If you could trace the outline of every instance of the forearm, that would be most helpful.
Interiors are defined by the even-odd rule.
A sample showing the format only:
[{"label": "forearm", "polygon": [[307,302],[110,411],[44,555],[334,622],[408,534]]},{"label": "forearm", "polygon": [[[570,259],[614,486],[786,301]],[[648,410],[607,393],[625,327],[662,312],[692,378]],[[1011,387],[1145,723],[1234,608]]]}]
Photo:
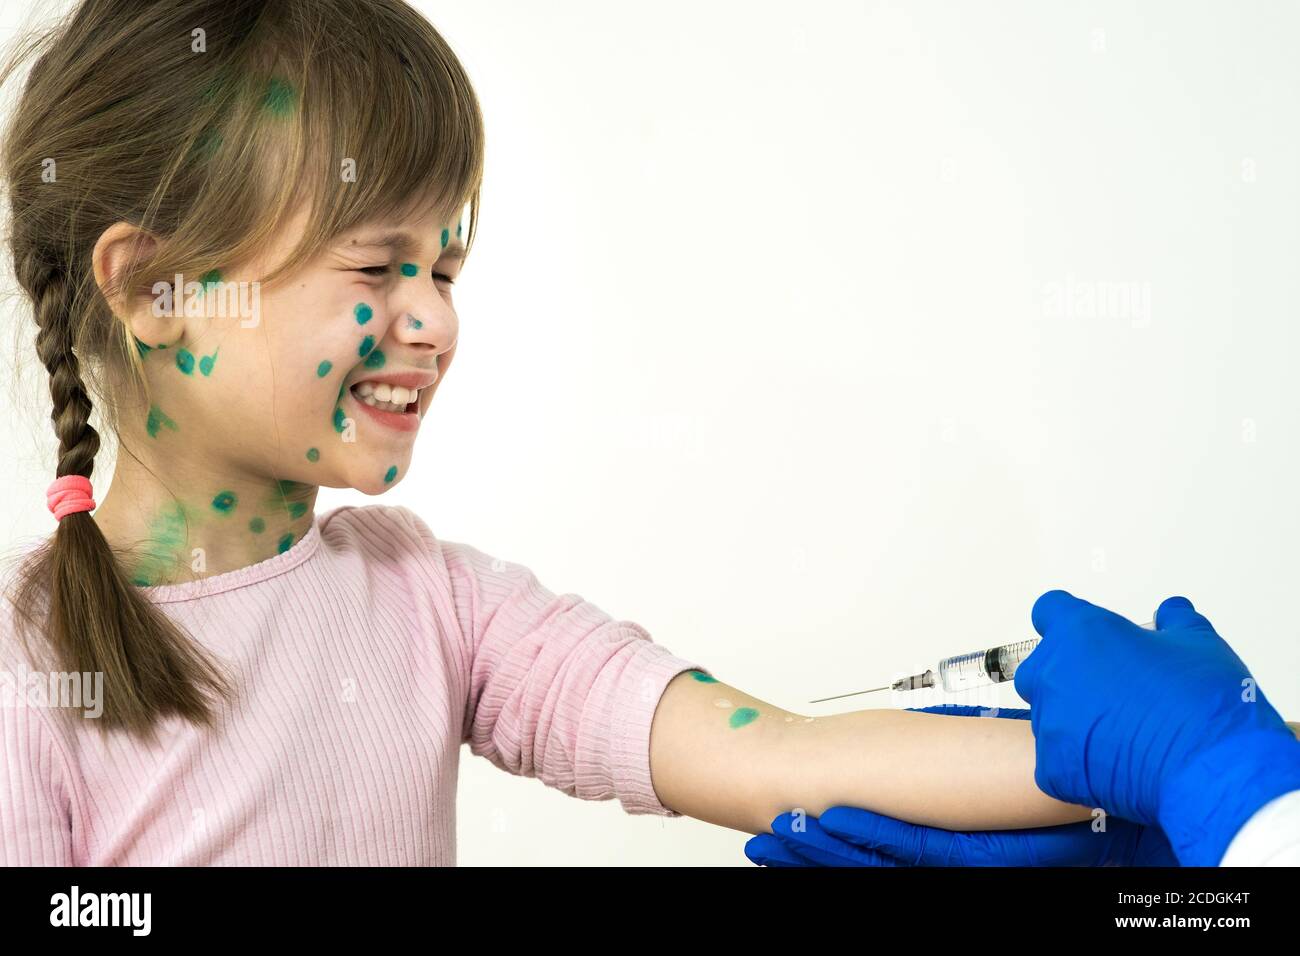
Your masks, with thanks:
[{"label": "forearm", "polygon": [[799,808],[814,816],[837,804],[862,807],[912,822],[951,829],[991,829],[1044,826],[1089,819],[1090,809],[1059,802],[1043,794],[1034,783],[1034,742],[1028,721],[944,716],[892,710],[860,711],[813,719],[773,706],[722,683],[701,683],[683,673],[667,687],[656,714],[651,737],[651,765],[655,789],[664,804],[682,814],[752,833],[766,832],[776,815]]}]

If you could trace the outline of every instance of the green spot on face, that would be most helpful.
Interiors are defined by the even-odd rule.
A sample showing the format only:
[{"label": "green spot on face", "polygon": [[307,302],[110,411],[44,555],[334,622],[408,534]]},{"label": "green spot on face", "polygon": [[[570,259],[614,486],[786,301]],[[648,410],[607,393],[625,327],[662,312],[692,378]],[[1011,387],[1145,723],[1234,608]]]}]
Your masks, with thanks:
[{"label": "green spot on face", "polygon": [[417,275],[419,271],[419,267],[413,263],[403,263],[400,267],[401,274],[406,277],[413,277]]},{"label": "green spot on face", "polygon": [[301,518],[306,512],[307,508],[307,504],[303,502],[291,502],[288,507],[289,516],[293,519]]},{"label": "green spot on face", "polygon": [[319,460],[320,454],[318,449],[314,447],[307,449],[306,458],[311,462],[315,462]]},{"label": "green spot on face", "polygon": [[730,725],[733,729],[745,726],[755,720],[759,715],[759,711],[753,708],[747,707],[736,708],[730,717],[729,721]]},{"label": "green spot on face", "polygon": [[385,483],[389,483],[393,481],[398,472],[397,466],[393,465],[385,472],[384,479]]},{"label": "green spot on face", "polygon": [[258,534],[262,533],[265,529],[265,521],[260,517],[255,517],[249,521],[249,528],[253,533]]},{"label": "green spot on face", "polygon": [[215,363],[217,356],[217,351],[211,355],[202,357],[199,362],[199,367],[201,372],[205,377],[210,375]]},{"label": "green spot on face", "polygon": [[423,322],[413,316],[408,316],[408,327],[413,329],[418,330],[423,328]]},{"label": "green spot on face", "polygon": [[364,357],[374,348],[374,337],[371,335],[367,335],[361,342],[359,348],[359,356]]},{"label": "green spot on face", "polygon": [[332,362],[328,360],[324,360],[319,363],[316,372],[319,377],[323,377],[328,374],[332,367]]},{"label": "green spot on face", "polygon": [[693,670],[688,672],[692,677],[695,680],[702,683],[718,683],[717,679],[700,671]]},{"label": "green spot on face", "polygon": [[457,230],[456,233],[457,237],[461,237],[462,227],[461,222],[458,222]]},{"label": "green spot on face", "polygon": [[231,511],[236,505],[236,497],[234,493],[230,491],[222,491],[212,500],[212,507],[220,512],[227,513]]},{"label": "green spot on face", "polygon": [[448,243],[449,239],[449,232],[447,229],[443,229],[441,233],[440,242],[441,240],[441,247],[445,248]]},{"label": "green spot on face", "polygon": [[292,111],[295,98],[295,92],[289,84],[279,78],[274,78],[269,81],[262,105],[272,114],[278,116],[286,116]]},{"label": "green spot on face", "polygon": [[354,308],[354,315],[356,320],[359,325],[365,325],[373,316],[373,310],[370,305],[363,303],[359,303]]},{"label": "green spot on face", "polygon": [[364,365],[369,368],[382,368],[386,362],[386,358],[382,350],[375,349],[365,359]]},{"label": "green spot on face", "polygon": [[146,356],[148,352],[152,351],[152,348],[137,338],[135,340],[135,346],[140,357],[142,359]]},{"label": "green spot on face", "polygon": [[293,535],[290,533],[285,533],[279,540],[277,548],[279,553],[283,553],[289,549],[293,542]]},{"label": "green spot on face", "polygon": [[188,375],[192,375],[195,365],[195,359],[192,353],[187,350],[182,348],[176,353],[176,364],[182,373]]},{"label": "green spot on face", "polygon": [[159,408],[155,405],[149,409],[147,420],[147,431],[150,436],[156,438],[161,427],[165,427],[171,430],[175,431],[178,427],[175,422],[171,419]]},{"label": "green spot on face", "polygon": [[344,429],[345,417],[344,413],[341,407],[336,407],[333,414],[333,424],[336,432],[342,433]]}]

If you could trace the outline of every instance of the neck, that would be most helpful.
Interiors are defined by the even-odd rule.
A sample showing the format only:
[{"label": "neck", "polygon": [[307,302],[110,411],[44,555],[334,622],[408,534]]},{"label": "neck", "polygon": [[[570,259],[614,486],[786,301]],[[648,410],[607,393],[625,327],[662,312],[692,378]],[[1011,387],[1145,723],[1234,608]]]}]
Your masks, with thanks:
[{"label": "neck", "polygon": [[95,520],[135,585],[148,586],[197,580],[254,564],[287,550],[311,529],[317,486],[246,472],[233,466],[194,459],[160,462],[137,457],[124,447],[119,455],[112,481],[95,514]]}]

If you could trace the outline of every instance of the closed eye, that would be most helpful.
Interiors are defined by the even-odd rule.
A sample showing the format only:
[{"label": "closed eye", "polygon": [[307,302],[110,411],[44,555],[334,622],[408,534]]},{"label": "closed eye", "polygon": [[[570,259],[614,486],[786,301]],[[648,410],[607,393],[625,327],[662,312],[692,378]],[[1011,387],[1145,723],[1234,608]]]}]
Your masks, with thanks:
[{"label": "closed eye", "polygon": [[[382,265],[378,266],[363,267],[356,270],[372,276],[378,276],[386,274],[390,270],[390,265]],[[450,285],[455,285],[455,279],[443,273],[438,273],[434,272],[432,277],[436,280],[443,281]]]}]

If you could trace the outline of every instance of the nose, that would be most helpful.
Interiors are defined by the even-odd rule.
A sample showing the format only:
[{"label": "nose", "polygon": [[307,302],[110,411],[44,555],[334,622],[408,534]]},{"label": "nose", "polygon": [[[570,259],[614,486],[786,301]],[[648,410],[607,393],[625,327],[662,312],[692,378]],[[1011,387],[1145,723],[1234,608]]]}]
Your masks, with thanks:
[{"label": "nose", "polygon": [[392,315],[389,337],[400,343],[418,364],[430,367],[437,358],[454,348],[458,334],[458,317],[453,304],[427,270],[423,275],[405,279],[389,300],[388,305]]}]

